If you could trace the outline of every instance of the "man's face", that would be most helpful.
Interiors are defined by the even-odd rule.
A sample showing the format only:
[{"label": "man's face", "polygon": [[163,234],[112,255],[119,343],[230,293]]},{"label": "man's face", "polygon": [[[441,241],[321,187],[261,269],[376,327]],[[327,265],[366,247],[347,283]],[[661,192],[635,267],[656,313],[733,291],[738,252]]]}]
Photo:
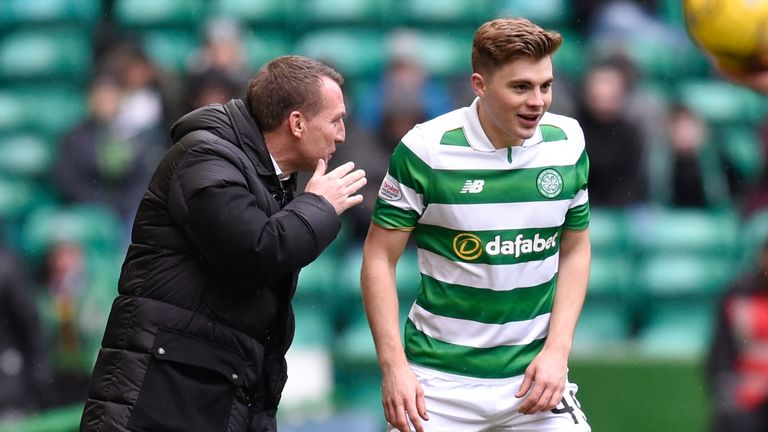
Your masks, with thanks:
[{"label": "man's face", "polygon": [[346,113],[343,94],[338,84],[330,78],[322,78],[323,86],[321,90],[323,101],[322,109],[312,117],[306,117],[306,130],[299,142],[298,150],[302,163],[300,170],[311,172],[315,169],[318,159],[322,159],[328,162],[335,150],[337,145],[343,143],[345,139],[345,127],[343,119]]},{"label": "man's face", "polygon": [[552,92],[553,70],[550,56],[539,59],[520,59],[509,62],[488,76],[483,76],[476,73],[472,75],[472,84],[476,95],[480,97],[479,113],[482,126],[496,148],[521,144],[523,140],[532,137],[542,116],[548,109],[552,101]]}]

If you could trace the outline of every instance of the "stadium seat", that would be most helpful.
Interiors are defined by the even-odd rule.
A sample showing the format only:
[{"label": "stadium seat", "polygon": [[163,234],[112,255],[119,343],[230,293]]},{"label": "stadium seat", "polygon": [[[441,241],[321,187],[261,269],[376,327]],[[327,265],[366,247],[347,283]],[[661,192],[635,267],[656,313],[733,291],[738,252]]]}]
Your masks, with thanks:
[{"label": "stadium seat", "polygon": [[388,9],[390,2],[383,0],[303,0],[299,6],[301,13],[295,13],[295,23],[306,29],[312,29],[321,26],[350,26],[362,25],[375,27],[381,25],[389,13]]},{"label": "stadium seat", "polygon": [[505,17],[523,16],[544,27],[549,26],[563,27],[570,19],[570,8],[568,2],[564,0],[501,0],[496,10],[496,16]]},{"label": "stadium seat", "polygon": [[631,238],[628,221],[624,210],[619,209],[596,207],[590,208],[590,224],[589,228],[590,240],[593,252],[598,253],[622,253],[627,251]]},{"label": "stadium seat", "polygon": [[54,146],[49,141],[38,135],[27,133],[0,135],[0,175],[15,177],[40,179],[48,173],[53,159],[53,152]]},{"label": "stadium seat", "polygon": [[353,79],[378,73],[383,65],[384,59],[382,47],[382,36],[379,32],[365,28],[348,29],[344,28],[328,28],[306,34],[297,41],[294,47],[296,53],[322,61],[337,69],[349,79]]},{"label": "stadium seat", "polygon": [[444,0],[438,3],[431,0],[403,0],[395,2],[396,8],[393,12],[393,21],[400,24],[423,26],[445,25],[449,24],[458,27],[462,26],[473,29],[484,21],[493,17],[494,13],[494,6],[492,0],[476,0],[472,1],[458,0]]},{"label": "stadium seat", "polygon": [[212,15],[220,15],[240,20],[250,25],[254,25],[260,28],[265,27],[283,27],[284,30],[290,30],[284,27],[295,8],[295,0],[262,0],[258,1],[248,0],[213,0],[210,6]]},{"label": "stadium seat", "polygon": [[711,296],[724,289],[734,276],[735,269],[733,260],[728,258],[715,256],[705,256],[689,253],[662,253],[645,256],[637,265],[636,280],[636,288],[649,298],[650,302],[657,298],[668,297],[688,297],[699,298],[705,296]]},{"label": "stadium seat", "polygon": [[4,30],[11,26],[49,25],[76,24],[88,27],[94,27],[102,17],[102,0],[5,0],[0,3],[0,27]]},{"label": "stadium seat", "polygon": [[471,51],[473,35],[471,32],[461,31],[450,32],[440,31],[427,31],[420,34],[420,59],[430,75],[439,78],[451,78],[468,76],[471,72]]},{"label": "stadium seat", "polygon": [[0,80],[8,81],[51,80],[68,80],[74,82],[82,82],[89,76],[92,62],[92,51],[90,43],[86,35],[78,30],[68,29],[46,29],[21,30],[10,33],[0,39]]},{"label": "stadium seat", "polygon": [[595,298],[608,298],[613,299],[626,300],[630,294],[629,289],[634,273],[632,257],[627,254],[598,252],[592,254],[588,296]]},{"label": "stadium seat", "polygon": [[140,0],[115,0],[114,9],[115,20],[119,26],[135,28],[184,26],[194,30],[205,15],[205,3],[201,0],[154,0],[150,1]]},{"label": "stadium seat", "polygon": [[140,37],[142,47],[150,58],[159,66],[164,69],[182,74],[184,74],[190,62],[191,57],[199,47],[199,39],[196,33],[192,30],[180,29],[158,29],[143,31]]},{"label": "stadium seat", "polygon": [[583,38],[574,31],[570,30],[562,30],[563,42],[561,46],[554,55],[552,60],[555,74],[563,74],[572,80],[576,80],[583,76],[587,66],[587,59],[584,52],[587,50],[587,45]]},{"label": "stadium seat", "polygon": [[47,84],[34,86],[26,85],[0,88],[0,131],[7,131],[31,130],[43,135],[57,139],[63,133],[84,117],[86,112],[84,91],[80,88],[68,85]]},{"label": "stadium seat", "polygon": [[726,210],[722,211],[701,209],[658,209],[637,215],[632,220],[632,243],[638,247],[639,252],[649,255],[657,255],[663,253],[675,253],[682,252],[717,256],[724,259],[735,257],[738,238],[738,217],[734,212]]},{"label": "stadium seat", "polygon": [[573,341],[573,355],[594,355],[597,351],[604,354],[610,350],[618,350],[624,348],[629,338],[631,327],[631,316],[626,305],[614,302],[594,302],[587,299],[579,319]]},{"label": "stadium seat", "polygon": [[766,156],[763,152],[763,144],[755,128],[751,126],[743,125],[737,125],[733,126],[726,126],[718,128],[715,132],[719,135],[719,150],[723,156],[724,163],[729,166],[742,178],[748,183],[756,181],[765,170],[765,164]]},{"label": "stadium seat", "polygon": [[763,97],[745,88],[717,79],[691,79],[678,82],[679,96],[681,101],[708,121],[716,125],[721,124],[755,124],[765,118],[766,102]]},{"label": "stadium seat", "polygon": [[122,251],[123,231],[121,223],[115,214],[105,208],[94,205],[77,205],[62,207],[41,207],[30,213],[22,229],[22,241],[25,255],[34,260],[40,259],[45,251],[52,245],[61,242],[73,242],[84,246],[87,251],[99,254],[113,254]]},{"label": "stadium seat", "polygon": [[657,302],[650,304],[647,313],[647,322],[639,329],[636,339],[637,348],[645,355],[656,357],[675,357],[682,356],[692,358],[701,358],[708,348],[714,328],[714,320],[715,314],[713,302],[692,302],[687,300],[678,302]]},{"label": "stadium seat", "polygon": [[269,61],[279,56],[291,54],[292,44],[291,38],[287,32],[275,31],[249,30],[244,36],[244,46],[245,56],[248,66],[255,71]]}]

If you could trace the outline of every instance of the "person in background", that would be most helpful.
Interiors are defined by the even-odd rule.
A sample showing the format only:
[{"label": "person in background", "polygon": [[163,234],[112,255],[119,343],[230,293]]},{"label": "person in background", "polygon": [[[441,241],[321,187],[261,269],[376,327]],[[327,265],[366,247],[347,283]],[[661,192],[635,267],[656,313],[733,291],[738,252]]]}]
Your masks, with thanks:
[{"label": "person in background", "polygon": [[88,92],[89,115],[61,139],[53,165],[52,182],[65,202],[101,204],[115,212],[125,224],[127,231],[154,168],[168,148],[168,140],[162,136],[159,128],[155,127],[127,135],[122,132],[118,120],[125,91],[117,77],[108,72],[96,76],[90,84]]},{"label": "person in background", "polygon": [[768,353],[765,349],[768,343],[768,241],[764,240],[756,266],[748,271],[729,288],[718,304],[717,324],[708,357],[707,366],[708,376],[713,396],[713,409],[712,432],[758,432],[768,430]]},{"label": "person in background", "polygon": [[[589,165],[582,132],[576,120],[547,112],[552,100],[552,56],[562,43],[561,34],[544,30],[525,19],[496,19],[479,27],[473,40],[471,85],[477,97],[470,105],[413,127],[396,147],[380,191],[364,247],[361,279],[363,298],[382,373],[382,399],[389,431],[535,430],[584,431],[591,430],[576,398],[577,386],[567,380],[568,362],[575,327],[586,293],[590,262],[588,178]],[[395,268],[412,234],[417,244],[421,285],[405,325],[405,344],[401,338]]]},{"label": "person in background", "polygon": [[639,128],[626,116],[624,109],[627,96],[627,86],[626,77],[620,64],[609,59],[597,63],[590,67],[584,79],[582,104],[578,109],[576,116],[582,128],[590,158],[590,190],[591,204],[596,206],[621,207],[644,203],[647,197],[646,179],[642,162],[644,154],[643,141]]},{"label": "person in background", "polygon": [[[268,63],[251,78],[245,98],[202,107],[181,117],[170,130],[175,143],[158,166],[139,207],[110,316],[93,373],[80,431],[102,430],[271,432],[277,429],[276,412],[287,377],[285,355],[293,339],[295,322],[291,304],[300,269],[314,261],[340,231],[340,215],[363,200],[356,192],[366,183],[365,174],[350,162],[326,173],[327,162],[345,138],[343,79],[334,69],[306,57],[282,56]],[[303,193],[295,194],[296,175],[299,171],[314,172]]]}]

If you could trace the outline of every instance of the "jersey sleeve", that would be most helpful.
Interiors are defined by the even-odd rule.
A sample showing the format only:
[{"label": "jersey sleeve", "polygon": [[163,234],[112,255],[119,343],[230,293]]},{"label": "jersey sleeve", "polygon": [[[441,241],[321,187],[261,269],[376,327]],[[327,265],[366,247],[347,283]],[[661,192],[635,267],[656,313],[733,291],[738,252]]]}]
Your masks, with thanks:
[{"label": "jersey sleeve", "polygon": [[388,171],[379,190],[378,196],[372,217],[373,223],[384,228],[409,230],[415,227],[417,221],[424,211],[424,196],[428,185],[431,170],[427,164],[404,143],[400,142],[392,154]]},{"label": "jersey sleeve", "polygon": [[585,148],[581,154],[576,164],[576,176],[578,184],[578,191],[572,199],[567,212],[564,224],[564,229],[575,230],[583,230],[587,228],[589,224],[590,212],[588,194],[588,185],[589,161]]}]

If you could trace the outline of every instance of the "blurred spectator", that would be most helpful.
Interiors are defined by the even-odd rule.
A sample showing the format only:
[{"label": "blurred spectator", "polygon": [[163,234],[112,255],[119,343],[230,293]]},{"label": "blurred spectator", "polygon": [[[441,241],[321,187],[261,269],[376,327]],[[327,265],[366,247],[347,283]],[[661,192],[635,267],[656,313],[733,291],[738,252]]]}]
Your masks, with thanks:
[{"label": "blurred spectator", "polygon": [[113,122],[114,131],[123,137],[130,137],[140,134],[149,129],[159,128],[163,129],[171,124],[180,114],[178,103],[179,95],[181,89],[177,88],[179,79],[167,75],[168,71],[161,70],[147,54],[138,46],[129,42],[122,42],[113,47],[105,56],[101,62],[101,68],[117,78],[123,90],[118,113]]},{"label": "blurred spectator", "polygon": [[357,168],[365,170],[368,182],[360,191],[364,198],[363,203],[349,209],[346,215],[347,220],[352,226],[352,234],[355,239],[361,241],[365,238],[380,188],[388,169],[388,161],[395,147],[406,133],[418,123],[425,121],[427,117],[425,105],[420,93],[414,90],[407,83],[399,83],[392,86],[384,96],[381,105],[381,120],[375,130],[371,131],[353,124],[347,131],[347,141],[350,145],[340,146],[331,163],[332,167],[350,160],[355,162]]},{"label": "blurred spectator", "polygon": [[384,120],[384,106],[387,95],[394,90],[406,89],[419,97],[427,116],[431,118],[447,112],[454,108],[454,101],[450,91],[444,84],[431,77],[420,60],[421,53],[419,49],[419,33],[408,30],[396,30],[391,33],[388,45],[388,62],[382,75],[367,92],[363,93],[359,99],[356,107],[355,120],[361,126],[371,131],[376,131],[381,127]]},{"label": "blurred spectator", "polygon": [[610,8],[617,4],[628,4],[639,9],[637,13],[646,14],[651,14],[657,9],[657,0],[635,0],[631,1],[603,0],[579,0],[569,4],[573,15],[577,24],[577,28],[579,28],[586,33],[592,30],[600,16],[605,13],[605,10]]},{"label": "blurred spectator", "polygon": [[[745,192],[741,201],[741,209],[743,216],[748,217],[756,212],[768,209],[768,168],[764,164],[760,176]],[[768,123],[763,128],[761,136],[762,152],[764,159],[768,158]]]},{"label": "blurred spectator", "polygon": [[129,227],[136,208],[155,166],[166,150],[168,142],[157,126],[151,128],[147,122],[145,128],[127,133],[122,109],[123,89],[113,75],[100,75],[93,80],[88,91],[89,116],[75,126],[60,142],[53,170],[54,185],[66,201],[78,203],[103,203],[115,211]]},{"label": "blurred spectator", "polygon": [[234,98],[239,96],[243,87],[233,80],[229,75],[217,70],[209,70],[207,72],[189,77],[187,86],[185,107],[187,111],[191,111],[209,104],[218,103],[223,104]]},{"label": "blurred spectator", "polygon": [[3,248],[0,252],[0,420],[25,415],[46,407],[50,401],[46,397],[50,372],[44,346],[41,324],[35,301],[32,295],[33,291],[31,281],[19,259],[7,250]]},{"label": "blurred spectator", "polygon": [[727,291],[719,304],[718,320],[707,363],[714,404],[713,413],[712,432],[762,432],[768,430],[768,352],[765,348],[768,344],[768,242],[764,242],[758,265],[742,277]]},{"label": "blurred spectator", "polygon": [[245,61],[242,33],[238,23],[230,19],[222,17],[217,17],[207,22],[204,27],[203,44],[192,60],[188,68],[189,77],[193,80],[212,72],[225,75],[238,89],[243,88],[247,85],[250,76],[250,72]]},{"label": "blurred spectator", "polygon": [[727,183],[723,166],[712,142],[707,123],[693,111],[681,104],[676,104],[671,107],[665,127],[667,136],[665,142],[653,148],[651,158],[651,190],[655,202],[678,207],[709,207],[728,204],[729,196]]},{"label": "blurred spectator", "polygon": [[638,127],[625,113],[625,106],[627,99],[627,80],[622,68],[608,59],[595,64],[588,70],[583,83],[583,97],[576,116],[584,132],[587,150],[590,160],[590,174],[589,183],[591,204],[595,206],[610,206],[617,207],[643,203],[646,199],[646,179],[643,169],[642,160],[644,155],[643,140]]}]

